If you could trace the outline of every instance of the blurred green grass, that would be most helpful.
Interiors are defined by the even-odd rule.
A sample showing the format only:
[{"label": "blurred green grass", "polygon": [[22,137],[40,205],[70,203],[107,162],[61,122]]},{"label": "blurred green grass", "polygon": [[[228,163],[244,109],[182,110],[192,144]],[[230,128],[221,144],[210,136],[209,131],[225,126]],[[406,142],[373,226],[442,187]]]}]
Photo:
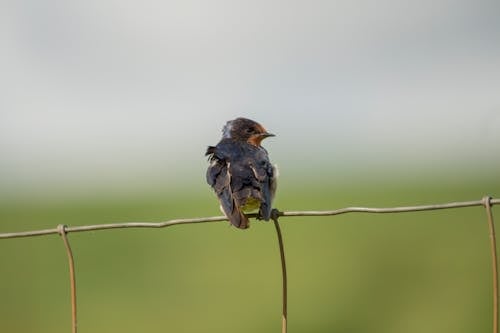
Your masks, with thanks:
[{"label": "blurred green grass", "polygon": [[[488,332],[491,327],[491,283],[488,230],[483,208],[475,207],[452,210],[385,215],[355,214],[327,217],[281,219],[289,273],[289,332]],[[79,332],[165,332],[280,332],[281,280],[278,248],[272,223],[254,222],[248,231],[240,231],[222,222],[147,230],[134,229],[69,234],[76,261]],[[61,223],[73,225],[131,221],[159,221],[173,218],[220,215],[215,197],[204,184],[148,192],[121,194],[102,192],[98,195],[15,199],[4,196],[0,202],[0,232],[17,231],[52,227]],[[66,256],[61,239],[54,236],[0,240],[1,273],[0,278],[0,329],[5,332],[67,332],[70,326],[69,288]],[[405,182],[365,178],[349,183],[281,181],[275,206],[281,210],[333,209],[348,206],[398,206],[480,199],[484,194],[500,197],[500,180],[471,179],[458,182],[435,180]]]}]

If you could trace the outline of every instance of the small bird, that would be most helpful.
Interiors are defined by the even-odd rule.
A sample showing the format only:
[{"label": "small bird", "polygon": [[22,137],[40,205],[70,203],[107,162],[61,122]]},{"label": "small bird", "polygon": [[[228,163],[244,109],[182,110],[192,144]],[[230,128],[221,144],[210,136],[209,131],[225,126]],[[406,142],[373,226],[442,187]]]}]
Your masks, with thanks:
[{"label": "small bird", "polygon": [[277,168],[270,163],[267,151],[260,144],[265,138],[275,136],[267,131],[263,126],[252,120],[240,117],[227,122],[222,131],[222,138],[216,146],[209,146],[205,155],[209,157],[210,166],[208,168],[206,176],[207,182],[214,190],[219,200],[221,209],[233,226],[243,229],[249,228],[249,220],[243,213],[259,209],[259,217],[267,221],[271,218],[272,202],[276,188]]}]

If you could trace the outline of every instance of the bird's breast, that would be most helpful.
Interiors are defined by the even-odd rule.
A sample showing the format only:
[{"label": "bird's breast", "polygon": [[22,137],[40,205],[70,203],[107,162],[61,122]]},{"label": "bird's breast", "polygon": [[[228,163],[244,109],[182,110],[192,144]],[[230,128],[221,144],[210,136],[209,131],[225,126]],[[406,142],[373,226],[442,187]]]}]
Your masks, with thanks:
[{"label": "bird's breast", "polygon": [[249,197],[246,201],[244,205],[239,208],[244,212],[248,212],[256,210],[259,208],[260,208],[261,202],[259,199],[251,197]]}]

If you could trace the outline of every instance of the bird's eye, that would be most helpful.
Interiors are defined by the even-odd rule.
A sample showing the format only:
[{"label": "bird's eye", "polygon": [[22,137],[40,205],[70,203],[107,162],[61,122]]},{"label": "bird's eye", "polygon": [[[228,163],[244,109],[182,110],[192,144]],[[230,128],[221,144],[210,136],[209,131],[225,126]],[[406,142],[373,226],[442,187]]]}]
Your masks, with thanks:
[{"label": "bird's eye", "polygon": [[255,132],[254,128],[250,128],[252,127],[246,129],[246,133],[251,134]]}]

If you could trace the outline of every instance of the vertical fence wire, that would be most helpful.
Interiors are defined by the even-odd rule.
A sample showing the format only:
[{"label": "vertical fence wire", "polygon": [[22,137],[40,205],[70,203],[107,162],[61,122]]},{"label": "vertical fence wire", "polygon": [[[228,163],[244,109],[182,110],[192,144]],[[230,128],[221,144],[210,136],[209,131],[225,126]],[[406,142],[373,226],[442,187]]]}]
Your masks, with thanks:
[{"label": "vertical fence wire", "polygon": [[71,248],[69,241],[67,237],[66,226],[64,225],[59,225],[57,228],[62,239],[65,247],[68,259],[69,269],[70,282],[71,298],[71,315],[72,320],[71,321],[72,333],[77,333],[77,314],[76,291],[76,285],[75,270],[73,254]]},{"label": "vertical fence wire", "polygon": [[498,329],[499,313],[499,303],[498,270],[497,255],[496,236],[493,215],[491,207],[491,202],[492,198],[488,196],[484,196],[483,200],[486,211],[488,221],[490,241],[492,268],[493,297],[493,333],[499,333]]},{"label": "vertical fence wire", "polygon": [[286,266],[284,245],[281,231],[278,220],[278,214],[277,210],[273,217],[273,220],[277,235],[280,253],[281,266],[282,270],[282,333],[287,333],[287,271]]}]

